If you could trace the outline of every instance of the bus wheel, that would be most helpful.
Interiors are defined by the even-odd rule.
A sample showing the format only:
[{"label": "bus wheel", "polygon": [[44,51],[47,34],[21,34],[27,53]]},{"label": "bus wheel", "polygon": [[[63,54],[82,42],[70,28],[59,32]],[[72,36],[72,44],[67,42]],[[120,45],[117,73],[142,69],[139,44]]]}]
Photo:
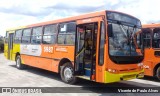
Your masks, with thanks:
[{"label": "bus wheel", "polygon": [[24,69],[25,67],[25,65],[21,63],[21,58],[19,54],[16,58],[16,67],[19,69]]},{"label": "bus wheel", "polygon": [[159,66],[156,72],[156,75],[159,80],[160,80],[160,66]]},{"label": "bus wheel", "polygon": [[76,83],[77,79],[73,74],[74,74],[74,72],[72,64],[71,64],[68,62],[66,63],[62,66],[61,67],[60,73],[61,77],[61,78],[65,83],[72,84]]}]

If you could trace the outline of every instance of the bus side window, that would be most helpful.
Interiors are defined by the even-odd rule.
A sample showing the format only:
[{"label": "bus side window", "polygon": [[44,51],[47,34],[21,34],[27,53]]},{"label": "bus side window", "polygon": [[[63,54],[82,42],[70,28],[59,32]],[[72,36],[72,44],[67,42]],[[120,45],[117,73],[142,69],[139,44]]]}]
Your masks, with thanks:
[{"label": "bus side window", "polygon": [[99,65],[103,65],[104,63],[104,52],[105,38],[105,32],[104,27],[105,29],[104,24],[104,22],[101,22],[100,34],[100,38],[99,42],[100,40],[99,49],[99,57],[98,55],[99,59]]},{"label": "bus side window", "polygon": [[150,45],[151,37],[151,33],[145,33],[144,38],[144,47],[146,48],[150,48],[151,46]]},{"label": "bus side window", "polygon": [[23,32],[22,39],[22,43],[30,43],[31,30],[31,28],[27,28],[29,29],[24,29]]},{"label": "bus side window", "polygon": [[149,29],[143,29],[143,38],[144,48],[150,48],[151,46],[151,30]]},{"label": "bus side window", "polygon": [[70,22],[68,23],[64,23],[60,24],[59,29],[58,40],[58,44],[69,44],[74,45],[75,41],[75,37],[76,27],[76,23],[74,22]]},{"label": "bus side window", "polygon": [[56,39],[57,27],[56,25],[48,25],[44,27],[44,30],[42,43],[45,44],[55,44],[56,43]]},{"label": "bus side window", "polygon": [[6,32],[5,41],[6,45],[8,42],[8,38],[9,34],[10,33]]},{"label": "bus side window", "polygon": [[33,30],[31,38],[31,43],[34,44],[40,44],[41,43],[42,35],[42,27],[37,27],[33,28]]},{"label": "bus side window", "polygon": [[153,48],[160,48],[160,28],[155,28],[153,31],[153,40],[152,44]]},{"label": "bus side window", "polygon": [[15,34],[14,43],[21,43],[22,33],[22,29],[18,30],[16,30]]}]

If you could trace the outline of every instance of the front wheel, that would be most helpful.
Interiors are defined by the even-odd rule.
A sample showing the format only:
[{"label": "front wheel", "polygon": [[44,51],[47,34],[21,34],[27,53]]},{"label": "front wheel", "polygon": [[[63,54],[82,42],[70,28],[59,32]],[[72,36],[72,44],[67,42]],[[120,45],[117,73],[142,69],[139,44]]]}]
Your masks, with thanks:
[{"label": "front wheel", "polygon": [[77,79],[74,75],[74,72],[73,67],[71,63],[68,62],[66,63],[62,66],[61,67],[60,73],[61,77],[61,78],[65,83],[72,84],[76,83]]},{"label": "front wheel", "polygon": [[156,76],[160,81],[160,66],[159,66],[156,72]]},{"label": "front wheel", "polygon": [[19,54],[16,58],[16,67],[19,69],[24,69],[26,66],[25,65],[21,63],[21,58]]}]

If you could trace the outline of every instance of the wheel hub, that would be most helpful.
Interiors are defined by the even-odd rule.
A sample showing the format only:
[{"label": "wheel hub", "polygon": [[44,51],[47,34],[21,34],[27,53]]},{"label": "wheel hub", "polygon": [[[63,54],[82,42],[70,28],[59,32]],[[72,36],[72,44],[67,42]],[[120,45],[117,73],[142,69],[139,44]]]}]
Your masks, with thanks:
[{"label": "wheel hub", "polygon": [[71,68],[68,67],[64,69],[64,76],[67,81],[71,79],[73,76],[73,74],[71,73],[73,73],[71,69]]}]

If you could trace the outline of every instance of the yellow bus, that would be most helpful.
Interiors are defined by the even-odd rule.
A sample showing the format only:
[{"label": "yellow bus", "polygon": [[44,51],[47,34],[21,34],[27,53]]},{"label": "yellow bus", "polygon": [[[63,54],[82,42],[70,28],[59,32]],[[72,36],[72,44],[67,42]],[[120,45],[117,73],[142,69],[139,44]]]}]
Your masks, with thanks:
[{"label": "yellow bus", "polygon": [[72,84],[76,82],[77,77],[97,82],[106,83],[117,82],[123,80],[128,80],[136,78],[142,78],[144,73],[143,66],[141,62],[143,59],[143,50],[142,45],[140,38],[135,34],[141,30],[141,24],[140,20],[134,17],[124,13],[113,11],[105,10],[103,11],[95,12],[67,18],[45,22],[30,25],[8,30],[6,31],[5,49],[4,53],[7,59],[16,60],[16,65],[18,69],[23,69],[27,65],[36,67],[55,72],[60,74],[62,80],[66,83]]}]

